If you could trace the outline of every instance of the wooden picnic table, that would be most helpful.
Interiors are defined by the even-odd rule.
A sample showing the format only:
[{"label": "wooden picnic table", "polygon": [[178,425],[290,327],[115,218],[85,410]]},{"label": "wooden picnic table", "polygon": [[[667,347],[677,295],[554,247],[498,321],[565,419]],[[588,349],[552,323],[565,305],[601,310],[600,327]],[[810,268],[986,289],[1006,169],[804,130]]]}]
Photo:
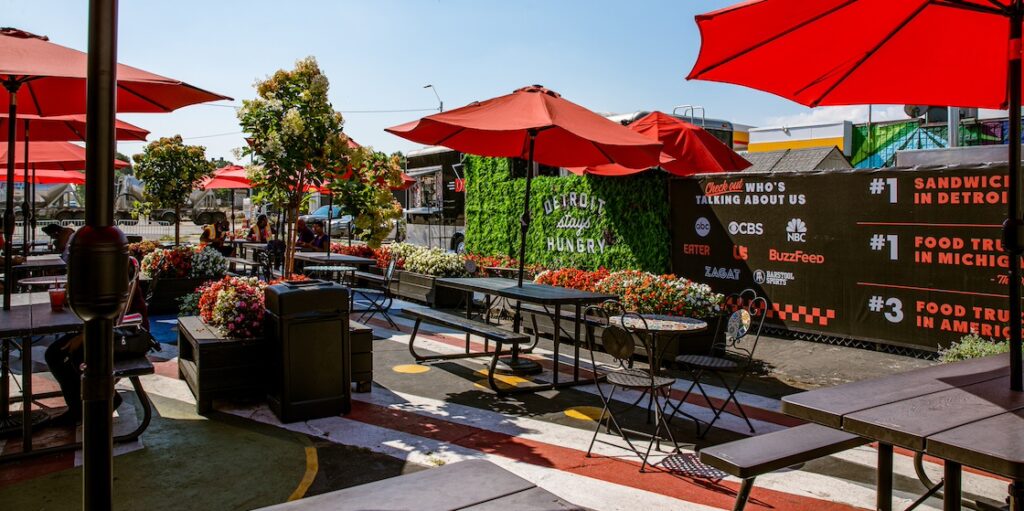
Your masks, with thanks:
[{"label": "wooden picnic table", "polygon": [[1009,389],[1009,355],[1005,354],[914,370],[904,373],[791,395],[783,398],[783,411],[790,415],[845,431],[879,442],[877,509],[888,511],[892,509],[892,457],[894,444],[944,459],[944,510],[961,510],[961,466],[965,465],[1011,478],[1011,500],[1017,502],[1010,509],[1020,510],[1024,496],[1024,421],[1024,392],[1016,392]]},{"label": "wooden picnic table", "polygon": [[32,386],[32,354],[31,337],[36,335],[69,333],[79,331],[82,327],[82,320],[67,308],[60,312],[53,312],[48,301],[38,304],[13,306],[9,311],[0,310],[0,377],[0,419],[6,420],[10,415],[10,376],[9,371],[10,343],[14,339],[23,338],[21,354],[22,370],[22,409],[21,424],[22,428],[23,454],[32,451],[32,435],[33,417],[31,412],[33,395]]},{"label": "wooden picnic table", "polygon": [[[575,339],[580,339],[583,306],[617,298],[612,294],[598,293],[529,282],[524,282],[522,287],[518,287],[515,279],[495,277],[483,278],[462,278],[440,278],[435,281],[435,285],[460,290],[467,292],[466,307],[467,318],[471,313],[472,293],[479,293],[488,297],[495,296],[519,303],[530,303],[553,308],[552,312],[554,352],[553,356],[552,383],[543,385],[534,385],[515,390],[532,392],[570,386],[590,384],[596,382],[594,378],[581,379],[579,375],[580,357],[580,343],[574,342],[573,379],[569,382],[559,382],[560,349],[561,339],[560,331],[561,311],[562,306],[575,307]],[[514,345],[511,359],[506,362],[511,370],[534,371],[528,365],[534,362],[518,358],[518,345]],[[521,325],[517,314],[513,327],[514,332],[520,332]]]}]

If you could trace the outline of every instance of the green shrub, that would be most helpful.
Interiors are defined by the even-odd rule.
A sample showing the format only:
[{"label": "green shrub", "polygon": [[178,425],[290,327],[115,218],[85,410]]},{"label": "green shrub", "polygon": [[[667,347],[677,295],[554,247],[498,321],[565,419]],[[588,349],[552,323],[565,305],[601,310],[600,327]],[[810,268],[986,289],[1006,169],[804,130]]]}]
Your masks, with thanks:
[{"label": "green shrub", "polygon": [[975,333],[971,333],[962,337],[958,342],[953,342],[948,349],[939,350],[939,360],[944,363],[952,362],[982,357],[1009,352],[1009,341],[997,341],[993,339],[986,339]]}]

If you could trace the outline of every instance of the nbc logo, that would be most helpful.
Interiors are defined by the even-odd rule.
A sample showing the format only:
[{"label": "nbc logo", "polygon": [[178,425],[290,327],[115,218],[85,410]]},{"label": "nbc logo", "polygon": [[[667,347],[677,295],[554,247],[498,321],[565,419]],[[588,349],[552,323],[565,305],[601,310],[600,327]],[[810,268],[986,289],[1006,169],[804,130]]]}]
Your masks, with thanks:
[{"label": "nbc logo", "polygon": [[806,236],[807,228],[805,222],[801,219],[797,218],[793,218],[786,224],[787,241],[792,242],[798,242],[802,243],[806,241]]}]

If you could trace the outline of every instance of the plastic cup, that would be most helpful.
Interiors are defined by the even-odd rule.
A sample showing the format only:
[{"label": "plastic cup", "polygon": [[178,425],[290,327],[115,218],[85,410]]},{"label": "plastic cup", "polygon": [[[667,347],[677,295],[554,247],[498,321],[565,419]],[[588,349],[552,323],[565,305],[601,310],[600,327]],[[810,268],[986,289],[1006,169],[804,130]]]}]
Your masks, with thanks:
[{"label": "plastic cup", "polygon": [[63,288],[49,289],[49,298],[52,312],[63,312],[66,299],[66,289]]}]

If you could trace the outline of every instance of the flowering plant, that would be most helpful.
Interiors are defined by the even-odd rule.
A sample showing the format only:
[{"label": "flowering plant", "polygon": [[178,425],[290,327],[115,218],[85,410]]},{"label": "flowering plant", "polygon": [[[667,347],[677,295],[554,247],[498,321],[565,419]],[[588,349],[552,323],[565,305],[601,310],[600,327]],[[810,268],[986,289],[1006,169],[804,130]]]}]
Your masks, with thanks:
[{"label": "flowering plant", "polygon": [[406,243],[394,243],[387,247],[389,258],[394,257],[397,261],[397,268],[404,268],[405,262],[408,257],[414,253],[420,251],[429,250],[423,247]]},{"label": "flowering plant", "polygon": [[353,245],[347,245],[335,242],[331,244],[331,252],[333,253],[358,257],[377,259],[377,252],[372,248],[366,245],[359,244]]},{"label": "flowering plant", "polygon": [[222,276],[226,273],[228,267],[228,263],[225,257],[218,251],[211,247],[203,247],[197,249],[193,254],[191,268],[189,276],[192,278],[218,278]]},{"label": "flowering plant", "polygon": [[447,252],[438,248],[425,249],[421,248],[408,255],[405,259],[404,267],[407,271],[441,277],[451,277],[464,276],[466,273],[464,260],[459,254]]},{"label": "flowering plant", "polygon": [[168,249],[155,249],[143,258],[141,264],[143,276],[149,278],[185,278],[190,275],[192,263],[193,249],[189,247],[180,246]]},{"label": "flowering plant", "polygon": [[208,283],[196,291],[200,293],[198,304],[200,316],[204,322],[219,329],[224,336],[235,338],[251,338],[261,335],[263,325],[265,290],[267,284],[254,277],[235,277],[227,276],[220,280]]},{"label": "flowering plant", "polygon": [[712,292],[710,286],[694,282],[669,274],[660,276],[645,272],[633,270],[613,272],[595,284],[594,291],[618,295],[625,308],[642,313],[664,314],[704,318],[711,317],[720,312],[724,298],[722,294]]},{"label": "flowering plant", "polygon": [[155,241],[145,240],[140,242],[130,243],[128,246],[129,255],[141,262],[145,256],[157,249],[159,245]]},{"label": "flowering plant", "polygon": [[581,290],[588,291],[593,291],[597,283],[610,275],[608,269],[600,268],[595,271],[589,271],[572,268],[566,268],[555,270],[547,270],[543,271],[536,276],[534,280],[538,283]]}]

